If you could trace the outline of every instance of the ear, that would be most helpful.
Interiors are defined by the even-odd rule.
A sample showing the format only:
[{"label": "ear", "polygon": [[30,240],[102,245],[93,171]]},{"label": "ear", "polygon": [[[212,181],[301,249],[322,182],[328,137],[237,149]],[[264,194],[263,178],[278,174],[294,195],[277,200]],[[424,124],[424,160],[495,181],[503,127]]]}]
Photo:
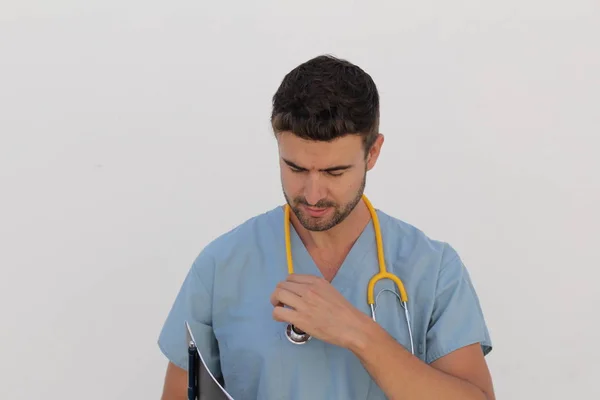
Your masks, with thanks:
[{"label": "ear", "polygon": [[380,133],[375,141],[369,150],[367,157],[367,171],[371,170],[375,165],[380,154],[384,141],[384,135]]}]

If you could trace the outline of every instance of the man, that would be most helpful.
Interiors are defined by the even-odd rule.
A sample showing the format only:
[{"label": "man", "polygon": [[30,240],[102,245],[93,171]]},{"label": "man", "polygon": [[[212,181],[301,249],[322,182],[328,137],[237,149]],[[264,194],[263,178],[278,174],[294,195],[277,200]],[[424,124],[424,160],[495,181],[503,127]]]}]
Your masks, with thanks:
[{"label": "man", "polygon": [[[356,65],[330,56],[321,56],[305,62],[286,75],[273,99],[272,124],[279,150],[282,188],[289,207],[292,274],[288,274],[285,227],[285,207],[278,207],[251,219],[207,245],[195,260],[171,309],[159,339],[159,346],[169,359],[162,400],[186,399],[187,351],[184,321],[188,321],[212,373],[224,379],[226,388],[235,400],[315,399],[494,400],[492,382],[484,356],[491,351],[491,342],[479,302],[466,269],[453,247],[429,238],[417,228],[376,210],[387,270],[401,278],[408,296],[410,334],[402,306],[390,289],[399,292],[391,280],[384,280],[374,286],[377,297],[376,320],[372,319],[366,291],[370,278],[379,271],[376,231],[368,200],[362,201],[367,172],[375,166],[385,138],[379,132],[379,94],[371,77]],[[289,323],[312,338],[303,345],[291,343],[285,332]]]}]

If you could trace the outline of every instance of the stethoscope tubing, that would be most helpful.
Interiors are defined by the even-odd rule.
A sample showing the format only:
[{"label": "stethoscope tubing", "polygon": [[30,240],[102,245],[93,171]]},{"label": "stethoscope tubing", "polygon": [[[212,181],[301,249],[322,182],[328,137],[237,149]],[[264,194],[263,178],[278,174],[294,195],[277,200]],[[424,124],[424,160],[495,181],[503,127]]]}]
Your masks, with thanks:
[{"label": "stethoscope tubing", "polygon": [[[408,298],[406,290],[403,283],[399,277],[387,271],[385,264],[383,245],[381,234],[381,229],[377,215],[375,210],[371,203],[364,194],[362,198],[370,212],[374,227],[376,241],[379,266],[379,271],[369,280],[367,291],[367,301],[370,307],[372,319],[376,322],[376,314],[377,300],[374,295],[374,289],[377,282],[384,279],[390,279],[395,283],[399,290],[400,294],[389,289],[384,289],[378,293],[377,298],[383,291],[390,291],[396,296],[403,307],[411,346],[411,352],[414,356],[414,346],[410,315],[408,308]],[[292,252],[291,254],[290,215],[290,206],[286,204],[284,210],[284,229],[288,274],[294,274]],[[290,342],[297,345],[301,345],[306,343],[312,338],[308,334],[299,330],[289,323],[286,327],[286,336]]]}]

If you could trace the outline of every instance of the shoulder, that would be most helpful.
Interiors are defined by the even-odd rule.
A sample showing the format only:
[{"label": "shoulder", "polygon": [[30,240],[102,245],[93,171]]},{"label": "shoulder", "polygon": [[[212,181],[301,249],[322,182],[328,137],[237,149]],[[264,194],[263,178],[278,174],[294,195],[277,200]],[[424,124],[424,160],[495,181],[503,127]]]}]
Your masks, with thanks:
[{"label": "shoulder", "polygon": [[378,210],[387,262],[390,269],[402,279],[407,286],[408,295],[417,301],[412,303],[420,312],[415,310],[414,317],[422,323],[415,323],[416,329],[421,329],[427,340],[425,359],[429,363],[459,348],[477,342],[481,343],[484,354],[491,352],[491,341],[480,302],[468,271],[457,251],[449,243],[432,238],[418,228],[412,225]]},{"label": "shoulder", "polygon": [[[256,242],[264,240],[264,236],[273,237],[279,233],[283,233],[283,208],[278,206],[263,213],[252,217],[246,220],[227,232],[221,234],[214,239],[205,247],[205,251],[209,253],[215,258],[220,259],[227,256],[229,253],[242,251],[246,248],[253,247]],[[281,232],[278,231],[279,224],[281,224]]]},{"label": "shoulder", "polygon": [[[242,257],[249,252],[254,251],[258,248],[260,243],[272,241],[283,234],[283,209],[280,205],[260,214],[253,216],[242,222],[230,230],[220,234],[204,246],[194,263],[194,268],[205,270],[216,265],[227,263],[232,257]],[[281,222],[281,232],[277,229]]]},{"label": "shoulder", "polygon": [[452,264],[461,263],[458,253],[453,246],[447,242],[433,238],[417,227],[398,218],[392,216],[380,210],[377,210],[380,221],[386,256],[392,263],[406,266],[411,265],[417,265],[421,268],[425,269],[430,273],[437,274],[445,267]]}]

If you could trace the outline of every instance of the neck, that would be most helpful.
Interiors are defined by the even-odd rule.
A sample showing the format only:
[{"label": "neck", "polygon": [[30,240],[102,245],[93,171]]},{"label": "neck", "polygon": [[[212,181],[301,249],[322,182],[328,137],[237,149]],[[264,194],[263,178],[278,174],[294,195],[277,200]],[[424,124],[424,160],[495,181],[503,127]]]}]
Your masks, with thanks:
[{"label": "neck", "polygon": [[294,213],[291,213],[291,222],[307,249],[319,251],[346,252],[350,249],[371,219],[370,213],[365,203],[361,200],[350,214],[340,223],[327,231],[317,232],[307,230],[300,223]]}]

